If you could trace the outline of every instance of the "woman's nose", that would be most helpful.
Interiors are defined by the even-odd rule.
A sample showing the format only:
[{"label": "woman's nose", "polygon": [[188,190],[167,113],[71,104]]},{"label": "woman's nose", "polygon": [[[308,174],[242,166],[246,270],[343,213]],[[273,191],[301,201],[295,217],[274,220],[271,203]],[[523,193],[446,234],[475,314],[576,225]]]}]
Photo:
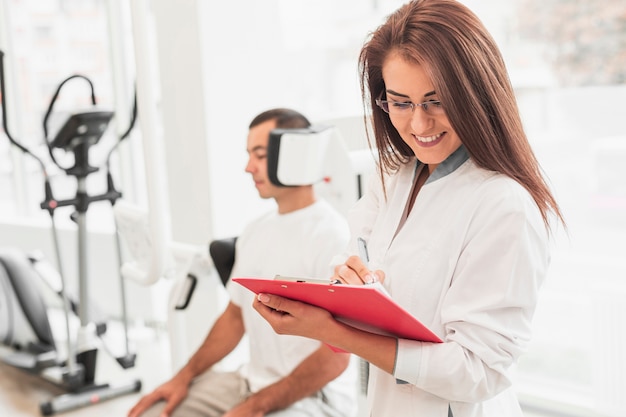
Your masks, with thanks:
[{"label": "woman's nose", "polygon": [[416,106],[419,108],[415,108],[411,116],[411,126],[414,132],[418,134],[424,133],[428,133],[429,129],[433,126],[434,122],[434,118],[428,114],[424,110],[422,106]]}]

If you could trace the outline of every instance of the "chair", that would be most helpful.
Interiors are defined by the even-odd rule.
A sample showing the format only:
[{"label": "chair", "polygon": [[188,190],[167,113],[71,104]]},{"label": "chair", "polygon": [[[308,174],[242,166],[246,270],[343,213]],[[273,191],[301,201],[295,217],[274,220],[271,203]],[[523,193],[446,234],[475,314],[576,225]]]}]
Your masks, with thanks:
[{"label": "chair", "polygon": [[230,276],[235,259],[235,250],[237,237],[231,237],[212,241],[209,245],[209,252],[212,260],[220,278],[225,287],[230,277]]}]

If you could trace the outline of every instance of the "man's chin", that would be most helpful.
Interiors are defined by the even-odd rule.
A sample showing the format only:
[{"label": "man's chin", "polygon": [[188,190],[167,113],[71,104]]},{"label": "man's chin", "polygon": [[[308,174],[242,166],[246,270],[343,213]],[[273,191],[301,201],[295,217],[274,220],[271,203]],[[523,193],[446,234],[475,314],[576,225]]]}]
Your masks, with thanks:
[{"label": "man's chin", "polygon": [[269,192],[257,189],[259,197],[262,199],[269,199],[273,197]]}]

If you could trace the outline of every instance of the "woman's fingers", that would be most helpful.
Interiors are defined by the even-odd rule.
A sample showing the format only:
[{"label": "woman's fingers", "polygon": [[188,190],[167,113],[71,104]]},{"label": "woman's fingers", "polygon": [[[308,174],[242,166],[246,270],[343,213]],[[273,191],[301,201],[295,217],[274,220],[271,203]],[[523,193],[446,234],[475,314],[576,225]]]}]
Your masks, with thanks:
[{"label": "woman's fingers", "polygon": [[317,339],[319,336],[319,330],[325,327],[324,323],[333,318],[326,310],[311,305],[275,295],[270,294],[260,293],[255,298],[253,302],[253,308],[258,311],[265,320],[269,323],[276,333],[302,336]]},{"label": "woman's fingers", "polygon": [[359,256],[352,256],[347,259],[345,263],[335,268],[335,278],[340,280],[341,282],[349,284],[361,284],[374,282],[378,280],[377,276],[371,272]]}]

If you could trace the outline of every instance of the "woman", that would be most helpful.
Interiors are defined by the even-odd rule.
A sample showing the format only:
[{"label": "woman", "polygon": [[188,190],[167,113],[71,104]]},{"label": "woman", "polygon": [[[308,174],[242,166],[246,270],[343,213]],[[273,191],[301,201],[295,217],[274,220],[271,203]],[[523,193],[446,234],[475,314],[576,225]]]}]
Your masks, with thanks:
[{"label": "woman", "polygon": [[[452,0],[417,0],[404,5],[374,32],[360,53],[363,99],[372,109],[373,130],[380,163],[380,177],[374,181],[350,214],[353,252],[344,254],[333,278],[347,284],[363,284],[379,278],[393,299],[435,332],[444,343],[428,343],[376,335],[351,328],[333,319],[325,310],[271,295],[259,294],[254,306],[278,333],[301,335],[325,342],[362,357],[371,363],[368,400],[371,416],[522,416],[521,410],[511,387],[511,370],[530,339],[531,321],[549,262],[549,231],[552,219],[562,220],[561,212],[544,179],[523,130],[514,95],[499,49],[478,18],[464,6]],[[354,254],[359,236],[367,241],[370,260],[368,267]]]}]

